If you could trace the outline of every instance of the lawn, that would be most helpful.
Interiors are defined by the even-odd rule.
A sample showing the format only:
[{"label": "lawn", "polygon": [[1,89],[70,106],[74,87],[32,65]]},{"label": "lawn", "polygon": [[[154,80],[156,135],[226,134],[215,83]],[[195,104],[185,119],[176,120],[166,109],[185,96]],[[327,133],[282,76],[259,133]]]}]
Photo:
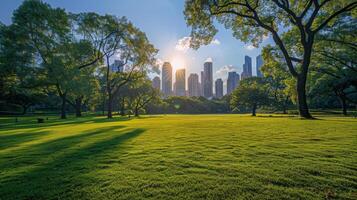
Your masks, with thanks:
[{"label": "lawn", "polygon": [[51,117],[43,124],[34,123],[34,118],[20,118],[16,125],[13,118],[0,118],[0,199],[326,199],[357,199],[357,119],[334,116],[318,116],[320,120],[303,120],[292,117],[270,116],[252,117],[245,115],[186,115],[144,116],[138,119],[118,118],[108,120],[102,117],[86,117],[78,119],[57,120],[57,117]]}]

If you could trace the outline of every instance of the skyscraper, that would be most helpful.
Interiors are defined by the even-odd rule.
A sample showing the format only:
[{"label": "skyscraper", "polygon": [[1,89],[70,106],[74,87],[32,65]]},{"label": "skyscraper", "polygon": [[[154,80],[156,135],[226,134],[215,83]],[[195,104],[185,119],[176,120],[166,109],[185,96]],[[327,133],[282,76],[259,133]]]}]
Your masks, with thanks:
[{"label": "skyscraper", "polygon": [[222,98],[223,96],[223,83],[222,79],[219,78],[219,80],[218,78],[215,82],[215,97],[218,98]]},{"label": "skyscraper", "polygon": [[200,96],[199,87],[199,83],[198,78],[199,80],[198,74],[190,74],[188,78],[188,96]]},{"label": "skyscraper", "polygon": [[114,60],[114,62],[111,66],[110,64],[110,70],[113,72],[123,72],[124,70],[124,65],[123,61],[119,60]]},{"label": "skyscraper", "polygon": [[261,67],[263,64],[263,60],[261,55],[258,55],[256,58],[256,65],[257,77],[263,77],[263,75],[261,71]]},{"label": "skyscraper", "polygon": [[241,78],[242,80],[246,78],[252,77],[252,61],[251,57],[247,56],[245,56],[245,63],[243,65],[243,71],[241,75]]},{"label": "skyscraper", "polygon": [[252,61],[251,57],[247,56],[245,56],[245,63],[247,70],[248,77],[252,77]]},{"label": "skyscraper", "polygon": [[230,72],[228,73],[227,88],[227,94],[231,94],[234,90],[239,84],[240,79],[239,74],[238,74],[235,72]]},{"label": "skyscraper", "polygon": [[175,85],[176,86],[175,89],[175,95],[180,96],[185,96],[186,94],[186,89],[185,85],[186,81],[185,76],[185,69],[179,69],[178,71],[177,69],[175,76],[176,80]]},{"label": "skyscraper", "polygon": [[200,87],[199,89],[200,91],[199,90],[200,94],[199,96],[203,96],[203,90],[204,76],[204,71],[201,71],[201,76],[200,79],[201,77],[200,83]]},{"label": "skyscraper", "polygon": [[204,64],[204,69],[203,90],[203,96],[207,98],[209,98],[213,96],[213,66],[212,61],[206,61]]},{"label": "skyscraper", "polygon": [[160,86],[161,82],[159,77],[157,75],[152,81],[152,87],[158,90],[160,90]]},{"label": "skyscraper", "polygon": [[165,97],[166,97],[172,94],[172,67],[170,63],[169,62],[165,62],[163,65],[162,70],[162,91]]}]

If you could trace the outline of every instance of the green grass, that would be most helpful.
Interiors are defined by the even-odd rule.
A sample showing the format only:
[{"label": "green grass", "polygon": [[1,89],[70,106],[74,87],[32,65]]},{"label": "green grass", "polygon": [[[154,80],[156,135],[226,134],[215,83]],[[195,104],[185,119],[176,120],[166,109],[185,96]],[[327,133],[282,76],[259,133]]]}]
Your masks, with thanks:
[{"label": "green grass", "polygon": [[52,117],[43,124],[34,123],[35,118],[21,118],[15,126],[12,118],[0,118],[0,199],[325,199],[357,199],[357,119],[334,116],[319,116],[319,120],[301,120],[297,118],[276,116],[252,117],[245,115],[168,115],[166,116],[147,116],[137,119],[118,118],[111,120],[99,117],[87,117],[79,119],[58,120]]}]

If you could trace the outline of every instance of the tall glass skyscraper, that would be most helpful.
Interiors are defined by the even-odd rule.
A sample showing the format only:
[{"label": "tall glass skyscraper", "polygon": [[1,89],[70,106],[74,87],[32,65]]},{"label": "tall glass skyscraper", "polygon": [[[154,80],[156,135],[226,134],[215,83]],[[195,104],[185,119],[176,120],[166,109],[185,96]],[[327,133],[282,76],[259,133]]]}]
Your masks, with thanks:
[{"label": "tall glass skyscraper", "polygon": [[261,67],[263,64],[263,60],[261,55],[258,55],[256,58],[256,65],[257,77],[263,77],[263,75],[261,71]]},{"label": "tall glass skyscraper", "polygon": [[204,69],[203,90],[203,96],[207,98],[209,98],[213,96],[213,63],[209,61],[204,63]]},{"label": "tall glass skyscraper", "polygon": [[170,63],[169,62],[165,62],[163,65],[162,70],[162,93],[163,93],[165,97],[172,95],[172,67]]},{"label": "tall glass skyscraper", "polygon": [[239,74],[238,74],[235,72],[230,72],[228,73],[227,88],[227,94],[231,94],[234,90],[239,84],[240,79]]},{"label": "tall glass skyscraper", "polygon": [[215,97],[218,98],[222,98],[223,96],[223,83],[222,79],[219,78],[219,80],[218,78],[215,82]]},{"label": "tall glass skyscraper", "polygon": [[188,80],[188,95],[191,96],[200,96],[199,86],[199,82],[198,78],[199,80],[198,74],[193,73],[189,75]]},{"label": "tall glass skyscraper", "polygon": [[175,85],[175,95],[178,96],[186,96],[186,87],[184,86],[186,86],[185,82],[186,84],[185,73],[185,69],[178,69],[180,70],[176,70],[175,76],[176,80]]}]

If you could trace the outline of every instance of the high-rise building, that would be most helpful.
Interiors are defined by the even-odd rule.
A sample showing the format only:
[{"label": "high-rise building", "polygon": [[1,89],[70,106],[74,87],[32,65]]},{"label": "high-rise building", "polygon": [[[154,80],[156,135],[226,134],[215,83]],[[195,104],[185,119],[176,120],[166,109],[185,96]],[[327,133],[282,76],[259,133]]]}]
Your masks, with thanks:
[{"label": "high-rise building", "polygon": [[209,98],[213,96],[213,65],[211,61],[206,61],[204,64],[204,69],[203,90],[203,96],[207,98]]},{"label": "high-rise building", "polygon": [[263,59],[261,55],[258,55],[256,58],[256,65],[257,77],[263,77],[263,75],[261,71],[261,67],[263,64]]},{"label": "high-rise building", "polygon": [[190,74],[188,78],[188,96],[200,96],[199,85],[199,83],[198,78],[199,80],[198,74]]},{"label": "high-rise building", "polygon": [[162,67],[162,93],[163,93],[165,97],[170,96],[172,93],[172,67],[170,63],[169,62],[165,62]]},{"label": "high-rise building", "polygon": [[120,60],[114,60],[114,62],[111,66],[110,64],[110,70],[113,72],[123,72],[124,70],[124,62]]},{"label": "high-rise building", "polygon": [[180,70],[176,70],[175,79],[176,77],[175,88],[175,95],[180,96],[185,96],[186,94],[186,89],[185,85],[186,81],[185,76],[185,69],[178,69]]},{"label": "high-rise building", "polygon": [[243,65],[243,71],[241,75],[241,78],[242,80],[246,78],[252,77],[252,61],[251,57],[247,56],[245,56],[245,63]]},{"label": "high-rise building", "polygon": [[245,64],[247,69],[247,73],[249,77],[252,77],[252,61],[251,57],[247,56],[245,56]]},{"label": "high-rise building", "polygon": [[160,86],[161,82],[159,77],[157,76],[153,78],[155,79],[152,80],[152,87],[158,90],[160,90]]},{"label": "high-rise building", "polygon": [[223,83],[222,79],[219,78],[219,80],[218,78],[215,82],[215,97],[218,98],[222,98],[223,96]]},{"label": "high-rise building", "polygon": [[230,72],[228,73],[227,88],[227,94],[231,94],[234,90],[239,84],[240,79],[239,74],[238,74],[235,72]]},{"label": "high-rise building", "polygon": [[201,71],[201,75],[200,80],[201,78],[200,83],[200,87],[199,85],[200,89],[199,87],[200,92],[199,90],[200,94],[199,96],[203,96],[203,90],[204,76],[204,71]]}]

